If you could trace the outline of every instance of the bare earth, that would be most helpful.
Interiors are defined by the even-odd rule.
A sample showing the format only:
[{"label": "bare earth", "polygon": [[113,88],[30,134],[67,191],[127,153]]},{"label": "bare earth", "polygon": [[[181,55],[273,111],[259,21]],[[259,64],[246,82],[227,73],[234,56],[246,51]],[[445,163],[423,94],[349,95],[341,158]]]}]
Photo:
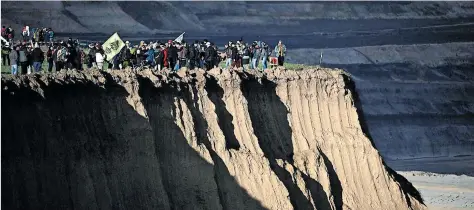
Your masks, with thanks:
[{"label": "bare earth", "polygon": [[131,209],[392,209],[426,209],[417,190],[406,180],[385,165],[361,124],[357,98],[354,98],[353,82],[342,71],[320,68],[298,71],[266,70],[265,74],[215,69],[207,73],[203,71],[181,71],[176,74],[159,74],[148,70],[137,73],[129,71],[100,72],[96,71],[66,71],[53,75],[33,75],[2,79],[2,122],[2,139],[9,144],[2,145],[2,192],[2,207],[6,209],[53,209],[76,208]]}]

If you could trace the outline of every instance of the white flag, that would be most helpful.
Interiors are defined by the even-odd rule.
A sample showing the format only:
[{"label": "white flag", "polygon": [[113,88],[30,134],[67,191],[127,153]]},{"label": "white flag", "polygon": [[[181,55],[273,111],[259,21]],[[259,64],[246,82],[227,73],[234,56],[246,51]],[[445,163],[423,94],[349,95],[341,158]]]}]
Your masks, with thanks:
[{"label": "white flag", "polygon": [[0,36],[2,42],[3,41],[7,44],[5,45],[9,45],[9,42],[7,40]]},{"label": "white flag", "polygon": [[184,37],[185,32],[184,32],[173,41],[180,43],[181,43]]}]

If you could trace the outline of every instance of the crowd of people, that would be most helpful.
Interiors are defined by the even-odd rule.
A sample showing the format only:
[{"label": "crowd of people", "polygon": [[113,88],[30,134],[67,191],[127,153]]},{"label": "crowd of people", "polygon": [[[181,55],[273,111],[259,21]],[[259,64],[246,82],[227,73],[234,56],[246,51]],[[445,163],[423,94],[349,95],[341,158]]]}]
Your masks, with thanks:
[{"label": "crowd of people", "polygon": [[[44,42],[53,42],[54,38],[54,31],[50,28],[35,28],[31,27],[31,28],[27,25],[25,25],[22,29],[21,34],[23,42],[24,41]],[[11,26],[7,27],[6,26],[2,26],[1,36],[8,40],[9,40],[10,44],[14,40],[15,36],[15,32]]]},{"label": "crowd of people", "polygon": [[107,54],[100,43],[93,43],[84,48],[79,45],[79,41],[70,38],[66,41],[53,42],[52,38],[45,40],[45,34],[52,33],[50,29],[34,30],[38,35],[31,38],[30,34],[23,35],[23,40],[11,45],[2,44],[2,61],[4,66],[10,65],[12,74],[25,74],[42,71],[42,64],[47,61],[47,71],[52,72],[53,68],[57,71],[63,69],[74,69],[81,70],[85,67],[103,70],[107,62],[107,68],[116,70],[128,68],[140,69],[145,67],[160,70],[167,68],[176,71],[183,67],[190,69],[201,68],[208,70],[219,66],[221,62],[225,60],[225,68],[257,69],[262,70],[268,68],[269,57],[273,54],[277,61],[274,61],[276,65],[283,65],[287,47],[280,41],[273,49],[263,41],[255,41],[250,44],[246,43],[242,40],[228,42],[221,52],[214,43],[207,40],[191,42],[181,41],[154,42],[146,43],[142,40],[139,44],[133,45],[127,40],[125,46],[112,58],[108,59]]}]

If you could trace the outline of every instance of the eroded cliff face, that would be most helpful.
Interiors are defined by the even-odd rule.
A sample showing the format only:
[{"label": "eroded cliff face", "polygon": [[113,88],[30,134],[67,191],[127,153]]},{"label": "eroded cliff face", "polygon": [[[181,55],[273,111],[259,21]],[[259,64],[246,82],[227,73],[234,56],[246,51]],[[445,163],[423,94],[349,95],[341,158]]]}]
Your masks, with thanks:
[{"label": "eroded cliff face", "polygon": [[2,79],[2,207],[6,209],[224,209],[425,209],[421,197],[409,182],[386,166],[364,131],[354,97],[352,81],[339,70],[315,69],[296,72],[283,70],[269,71],[265,73],[231,72],[215,69],[209,72],[199,71],[164,75],[149,71],[135,73],[131,71],[101,72],[87,71],[81,72],[67,71],[52,75],[36,75]]}]

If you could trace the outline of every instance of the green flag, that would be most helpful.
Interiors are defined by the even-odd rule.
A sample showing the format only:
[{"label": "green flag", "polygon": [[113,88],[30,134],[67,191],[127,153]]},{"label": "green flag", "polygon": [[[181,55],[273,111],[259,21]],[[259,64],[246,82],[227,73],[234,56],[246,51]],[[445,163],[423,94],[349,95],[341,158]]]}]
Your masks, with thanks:
[{"label": "green flag", "polygon": [[125,45],[117,33],[114,33],[102,46],[106,55],[106,59],[110,62],[114,56],[118,54],[120,51]]}]

